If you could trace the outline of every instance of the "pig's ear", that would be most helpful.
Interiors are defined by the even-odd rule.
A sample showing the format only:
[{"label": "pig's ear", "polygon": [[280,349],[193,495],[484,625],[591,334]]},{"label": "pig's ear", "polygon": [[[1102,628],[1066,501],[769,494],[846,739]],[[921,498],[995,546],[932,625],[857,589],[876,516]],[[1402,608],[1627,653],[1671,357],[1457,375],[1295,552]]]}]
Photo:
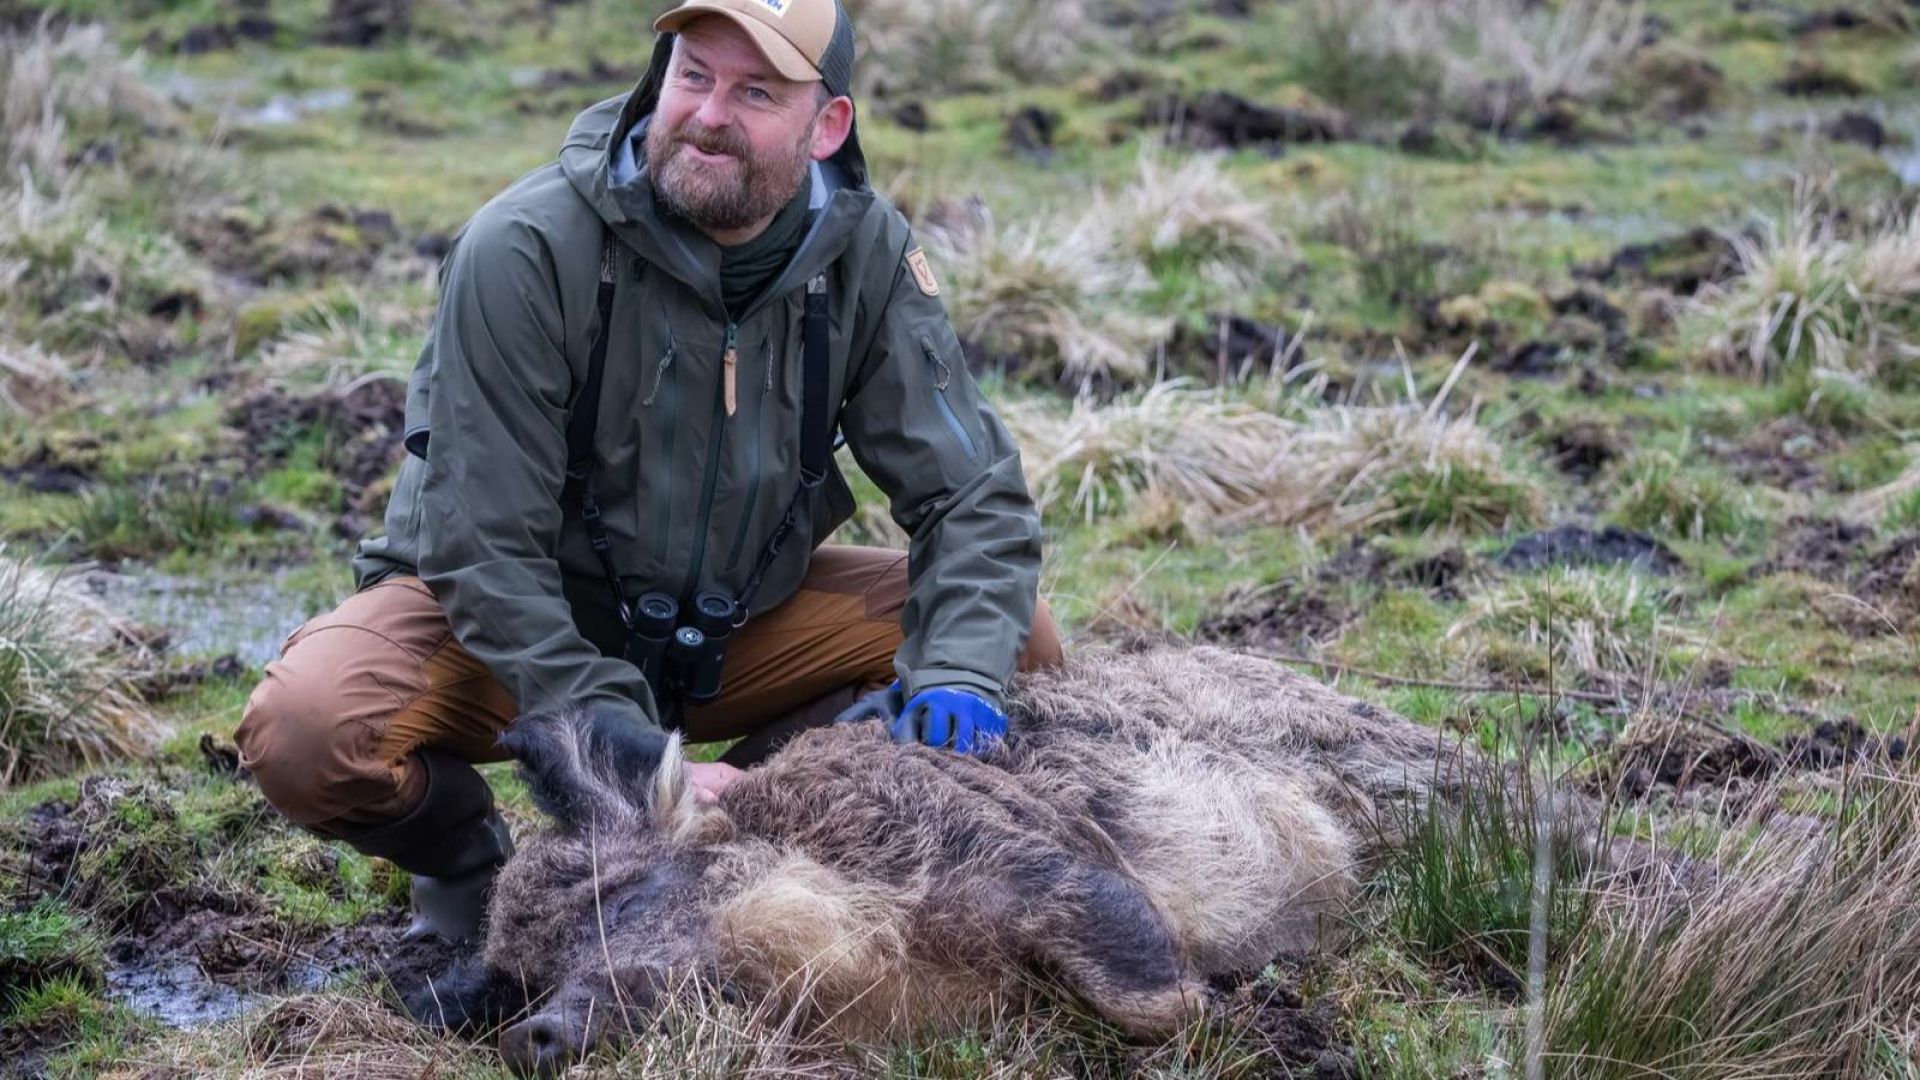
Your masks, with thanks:
[{"label": "pig's ear", "polygon": [[701,803],[687,775],[680,737],[677,733],[669,738],[659,767],[654,774],[650,803],[649,824],[661,836],[678,843],[710,843],[732,838],[732,824],[725,811],[716,805]]},{"label": "pig's ear", "polygon": [[[520,763],[521,773],[536,804],[566,832],[578,832],[591,825],[603,828],[642,827],[646,821],[650,777],[662,770],[669,739],[657,730],[642,729],[629,717],[601,707],[585,706],[529,714],[518,718],[499,738],[500,745]],[[676,749],[674,771],[680,769]]]}]

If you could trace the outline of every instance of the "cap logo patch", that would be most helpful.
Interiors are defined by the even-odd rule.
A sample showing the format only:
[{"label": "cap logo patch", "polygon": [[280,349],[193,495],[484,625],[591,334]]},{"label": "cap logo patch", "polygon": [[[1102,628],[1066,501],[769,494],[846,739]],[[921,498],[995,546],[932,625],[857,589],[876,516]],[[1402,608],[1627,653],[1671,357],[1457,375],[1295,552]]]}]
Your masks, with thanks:
[{"label": "cap logo patch", "polygon": [[927,296],[936,298],[939,294],[939,286],[929,261],[921,248],[916,247],[906,255],[906,261],[920,290]]},{"label": "cap logo patch", "polygon": [[784,17],[791,5],[791,0],[759,0],[762,4],[777,16]]}]

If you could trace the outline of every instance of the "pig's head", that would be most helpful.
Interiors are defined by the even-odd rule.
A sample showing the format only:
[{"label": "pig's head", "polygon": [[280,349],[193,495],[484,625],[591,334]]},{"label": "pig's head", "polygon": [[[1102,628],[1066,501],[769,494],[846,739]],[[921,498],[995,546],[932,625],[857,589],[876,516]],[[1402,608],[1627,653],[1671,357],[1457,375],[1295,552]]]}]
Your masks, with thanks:
[{"label": "pig's head", "polygon": [[479,996],[491,995],[506,1008],[459,1005],[462,1017],[499,1017],[517,1001],[533,1001],[532,1014],[503,1029],[499,1044],[508,1063],[520,1074],[553,1075],[595,1046],[642,1023],[669,996],[715,975],[715,938],[710,927],[708,873],[733,831],[723,810],[699,804],[687,782],[677,736],[663,747],[623,717],[606,716],[589,709],[529,715],[518,720],[500,740],[519,762],[536,803],[552,818],[553,828],[531,840],[504,868],[494,888],[483,967],[468,980]]}]

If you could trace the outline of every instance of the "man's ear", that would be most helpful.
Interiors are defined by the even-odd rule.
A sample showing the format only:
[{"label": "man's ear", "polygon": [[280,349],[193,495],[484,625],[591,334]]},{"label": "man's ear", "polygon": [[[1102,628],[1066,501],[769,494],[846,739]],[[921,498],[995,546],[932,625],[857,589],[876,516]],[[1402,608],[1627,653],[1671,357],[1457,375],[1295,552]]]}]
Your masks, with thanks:
[{"label": "man's ear", "polygon": [[849,97],[842,96],[834,98],[822,107],[816,118],[810,156],[817,161],[824,161],[840,151],[849,137],[852,127],[855,113],[853,101]]}]

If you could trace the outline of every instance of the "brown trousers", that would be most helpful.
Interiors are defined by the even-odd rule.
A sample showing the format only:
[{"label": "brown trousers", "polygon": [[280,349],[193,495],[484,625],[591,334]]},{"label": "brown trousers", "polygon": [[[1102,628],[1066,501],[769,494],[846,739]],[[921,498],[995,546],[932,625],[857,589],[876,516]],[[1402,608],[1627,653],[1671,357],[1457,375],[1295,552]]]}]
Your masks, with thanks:
[{"label": "brown trousers", "polygon": [[[291,820],[323,832],[379,824],[404,816],[424,797],[425,772],[413,752],[430,745],[474,764],[506,760],[495,739],[520,711],[506,690],[456,642],[437,600],[418,578],[400,576],[371,586],[294,631],[250,698],[236,736],[243,760],[269,801]],[[893,656],[902,639],[900,616],[909,592],[904,552],[827,545],[816,551],[799,591],[785,603],[747,622],[730,641],[721,697],[686,715],[684,737],[692,743],[750,737],[839,692],[879,687],[894,679]],[[1020,663],[1022,670],[1059,664],[1062,646],[1050,613],[1042,602]]]}]

